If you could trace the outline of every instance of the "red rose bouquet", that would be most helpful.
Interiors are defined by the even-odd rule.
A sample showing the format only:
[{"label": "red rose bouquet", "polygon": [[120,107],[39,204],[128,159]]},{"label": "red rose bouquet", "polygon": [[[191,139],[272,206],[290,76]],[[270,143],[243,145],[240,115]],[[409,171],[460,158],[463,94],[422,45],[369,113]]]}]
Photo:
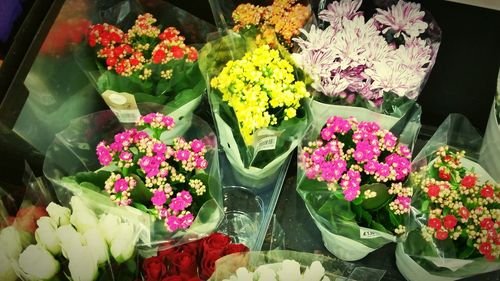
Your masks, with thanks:
[{"label": "red rose bouquet", "polygon": [[[500,186],[480,165],[474,158],[481,145],[481,138],[474,132],[468,129],[470,125],[455,119],[451,116],[438,131],[435,135],[413,161],[409,184],[414,190],[410,213],[406,221],[407,237],[398,247],[396,254],[398,267],[408,280],[422,280],[436,277],[461,278],[500,269]],[[455,130],[444,130],[444,135],[442,128]],[[438,139],[445,136],[446,140]]]},{"label": "red rose bouquet", "polygon": [[215,270],[215,261],[224,256],[235,253],[249,251],[248,247],[242,244],[233,244],[230,237],[221,233],[214,233],[205,238],[166,250],[158,252],[157,256],[148,258],[143,261],[142,267],[144,280],[149,281],[184,281],[207,280]]},{"label": "red rose bouquet", "polygon": [[183,109],[188,112],[192,112],[199,104],[205,85],[197,64],[198,52],[194,47],[185,44],[185,39],[175,27],[169,27],[162,29],[156,24],[157,20],[151,14],[147,13],[139,16],[132,27],[126,31],[108,23],[96,24],[91,26],[88,37],[88,43],[95,51],[99,73],[96,79],[97,88],[100,93],[110,90],[133,94],[137,102],[151,102],[164,105],[169,105],[174,111],[189,103],[189,107]]}]

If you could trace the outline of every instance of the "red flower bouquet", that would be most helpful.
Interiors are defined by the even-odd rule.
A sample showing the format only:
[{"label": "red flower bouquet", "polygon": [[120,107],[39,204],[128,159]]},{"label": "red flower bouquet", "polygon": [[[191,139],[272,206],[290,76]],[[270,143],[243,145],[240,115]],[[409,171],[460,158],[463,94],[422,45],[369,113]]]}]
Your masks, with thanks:
[{"label": "red flower bouquet", "polygon": [[206,280],[211,276],[215,269],[215,261],[222,257],[233,253],[250,251],[244,244],[233,244],[230,237],[221,233],[214,233],[209,236],[199,240],[158,252],[157,256],[151,257],[144,260],[142,265],[144,281],[185,281]]}]

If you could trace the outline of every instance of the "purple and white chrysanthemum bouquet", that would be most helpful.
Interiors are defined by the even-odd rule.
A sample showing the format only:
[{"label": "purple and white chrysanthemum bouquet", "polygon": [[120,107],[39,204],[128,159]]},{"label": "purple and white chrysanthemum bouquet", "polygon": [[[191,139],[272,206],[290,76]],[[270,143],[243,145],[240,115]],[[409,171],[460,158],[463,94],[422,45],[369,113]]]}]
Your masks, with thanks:
[{"label": "purple and white chrysanthemum bouquet", "polygon": [[396,236],[405,233],[403,224],[404,216],[409,212],[412,190],[404,185],[411,170],[411,150],[389,131],[380,127],[376,122],[359,122],[354,118],[344,118],[337,116],[331,116],[316,138],[305,139],[298,156],[298,183],[297,190],[304,200],[309,211],[322,233],[326,246],[335,256],[347,260],[357,260],[385,244],[396,240]]},{"label": "purple and white chrysanthemum bouquet", "polygon": [[341,0],[330,3],[325,10],[319,12],[318,18],[329,25],[323,29],[313,25],[309,31],[302,30],[303,38],[295,39],[300,48],[299,52],[293,55],[297,62],[314,80],[312,86],[317,93],[315,97],[317,103],[363,107],[374,111],[398,117],[402,116],[411,101],[415,101],[434,64],[439,45],[439,29],[436,24],[430,21],[430,16],[421,10],[420,4],[400,1],[386,9],[378,8],[370,19],[361,10],[362,0]]}]

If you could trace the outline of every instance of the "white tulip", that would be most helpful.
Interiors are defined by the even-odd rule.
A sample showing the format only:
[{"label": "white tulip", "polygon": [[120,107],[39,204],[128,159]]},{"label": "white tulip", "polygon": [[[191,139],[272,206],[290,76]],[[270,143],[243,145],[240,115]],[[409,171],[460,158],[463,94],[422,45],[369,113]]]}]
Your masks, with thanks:
[{"label": "white tulip", "polygon": [[300,264],[294,260],[284,260],[282,263],[282,268],[277,273],[279,280],[295,281],[300,280],[301,277]]},{"label": "white tulip", "polygon": [[1,250],[0,253],[0,275],[3,281],[16,281],[17,277],[16,273],[11,265],[11,261]]},{"label": "white tulip", "polygon": [[22,251],[23,250],[23,246],[22,242],[21,235],[17,229],[13,226],[9,226],[0,231],[0,244],[2,248],[2,252],[8,257],[13,259],[17,259]]},{"label": "white tulip", "polygon": [[[241,267],[237,269],[236,272],[237,279],[243,281],[252,281],[253,279],[254,273],[249,272],[246,268]],[[269,279],[269,281],[276,280],[274,279]],[[274,272],[273,275],[274,277]]]},{"label": "white tulip", "polygon": [[[276,281],[276,277],[277,277],[275,273],[271,268],[264,266],[260,266],[255,270],[255,274],[259,275],[258,276],[258,280],[265,281]],[[238,279],[241,280],[240,276],[238,274]]]},{"label": "white tulip", "polygon": [[56,256],[61,252],[60,241],[58,237],[56,232],[57,228],[57,224],[52,218],[48,217],[41,217],[37,222],[38,227],[35,232],[35,238],[38,243],[39,244],[49,251],[52,255]]},{"label": "white tulip", "polygon": [[105,214],[100,217],[98,226],[99,226],[101,232],[106,240],[107,243],[110,244],[114,237],[118,234],[116,230],[120,224],[120,219],[118,216],[110,214]]},{"label": "white tulip", "polygon": [[97,262],[99,266],[105,264],[108,260],[108,246],[103,236],[97,227],[93,229],[90,229],[85,232],[83,236],[86,241],[87,245],[91,251],[91,253]]},{"label": "white tulip", "polygon": [[76,231],[71,225],[65,225],[58,228],[56,232],[59,240],[60,240],[61,250],[64,256],[68,259],[76,255],[80,255],[79,251],[83,244],[84,240],[81,234]]},{"label": "white tulip", "polygon": [[55,203],[51,202],[49,204],[46,209],[50,217],[56,222],[58,227],[59,226],[66,225],[70,223],[71,210],[69,208],[63,207]]},{"label": "white tulip", "polygon": [[129,223],[121,223],[116,230],[117,235],[115,237],[111,242],[110,249],[111,253],[115,260],[119,263],[129,260],[132,256],[134,252],[136,240],[137,238],[134,231],[134,227]]},{"label": "white tulip", "polygon": [[97,227],[98,221],[96,216],[94,212],[86,206],[80,198],[76,196],[73,196],[70,201],[70,204],[72,208],[72,213],[70,217],[70,221],[76,228],[80,233],[84,233],[86,230]]},{"label": "white tulip", "polygon": [[303,280],[318,281],[322,280],[322,278],[325,274],[325,270],[321,263],[318,261],[313,261],[310,266],[311,267],[306,268],[306,269],[303,275]]},{"label": "white tulip", "polygon": [[78,250],[78,255],[72,255],[69,259],[68,269],[69,269],[71,277],[74,281],[92,281],[96,279],[98,274],[98,267],[97,262],[91,252],[93,251],[87,246],[80,246],[74,249]]},{"label": "white tulip", "polygon": [[19,259],[19,265],[20,269],[26,273],[30,280],[43,280],[50,279],[58,273],[60,269],[60,265],[58,261],[46,250],[42,247],[38,245],[30,245],[20,254]]}]

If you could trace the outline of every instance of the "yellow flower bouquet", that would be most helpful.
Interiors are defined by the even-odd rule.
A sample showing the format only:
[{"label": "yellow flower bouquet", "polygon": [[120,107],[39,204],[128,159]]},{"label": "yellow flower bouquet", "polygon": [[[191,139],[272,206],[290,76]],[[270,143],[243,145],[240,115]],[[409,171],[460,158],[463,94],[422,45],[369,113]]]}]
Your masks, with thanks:
[{"label": "yellow flower bouquet", "polygon": [[254,41],[233,33],[207,44],[200,52],[200,67],[209,86],[209,100],[222,146],[229,161],[239,177],[254,186],[261,186],[264,179],[271,179],[297,145],[311,121],[309,110],[309,93],[307,89],[307,78],[301,70],[296,67],[291,57],[283,47],[273,48],[266,44],[256,46]]}]

